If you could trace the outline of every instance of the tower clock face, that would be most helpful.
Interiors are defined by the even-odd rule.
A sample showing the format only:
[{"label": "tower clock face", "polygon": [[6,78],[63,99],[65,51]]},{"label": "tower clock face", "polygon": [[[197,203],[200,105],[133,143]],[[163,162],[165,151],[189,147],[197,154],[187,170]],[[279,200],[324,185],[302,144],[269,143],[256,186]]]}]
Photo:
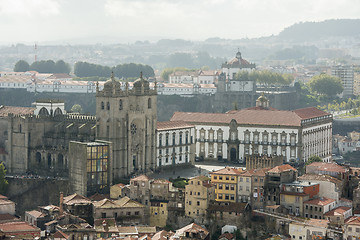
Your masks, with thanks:
[{"label": "tower clock face", "polygon": [[130,127],[130,130],[132,135],[136,134],[137,130],[137,128],[136,124],[132,123]]}]

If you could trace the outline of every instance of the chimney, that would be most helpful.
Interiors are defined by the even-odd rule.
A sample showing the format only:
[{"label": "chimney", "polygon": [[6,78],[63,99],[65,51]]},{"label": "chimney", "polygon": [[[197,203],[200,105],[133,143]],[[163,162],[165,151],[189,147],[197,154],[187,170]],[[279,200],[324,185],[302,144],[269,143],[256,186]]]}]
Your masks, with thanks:
[{"label": "chimney", "polygon": [[59,209],[60,207],[59,211],[59,215],[62,215],[63,213],[63,192],[60,192],[60,198]]}]

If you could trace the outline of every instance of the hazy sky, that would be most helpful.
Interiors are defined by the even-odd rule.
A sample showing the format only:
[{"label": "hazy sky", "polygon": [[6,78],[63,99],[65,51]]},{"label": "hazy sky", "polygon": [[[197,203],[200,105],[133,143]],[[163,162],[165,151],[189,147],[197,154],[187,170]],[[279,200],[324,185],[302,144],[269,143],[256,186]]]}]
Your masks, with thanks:
[{"label": "hazy sky", "polygon": [[320,21],[333,18],[360,18],[360,0],[0,0],[0,26],[1,32],[0,43],[22,43],[58,41],[64,43],[77,41],[98,42],[103,39],[110,43],[115,40],[125,42],[137,40],[157,40],[161,38],[181,38],[191,40],[203,40],[210,37],[216,37],[236,39],[247,37],[257,37],[277,34],[284,28],[300,21]]}]

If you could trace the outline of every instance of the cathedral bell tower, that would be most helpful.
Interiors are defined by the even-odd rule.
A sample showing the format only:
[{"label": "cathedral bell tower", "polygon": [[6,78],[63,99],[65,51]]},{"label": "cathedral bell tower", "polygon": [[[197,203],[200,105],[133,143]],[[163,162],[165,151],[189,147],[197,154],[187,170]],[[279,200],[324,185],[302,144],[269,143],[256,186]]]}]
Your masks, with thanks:
[{"label": "cathedral bell tower", "polygon": [[157,109],[156,105],[157,97],[157,91],[149,88],[149,82],[143,78],[141,73],[140,78],[133,82],[131,90],[128,82],[122,83],[116,80],[112,73],[111,79],[105,82],[103,90],[97,89],[96,98],[96,106],[97,128],[96,135],[97,139],[111,141],[113,148],[113,159],[112,163],[113,169],[114,179],[122,178],[139,173],[147,173],[155,170],[156,150],[156,139]]}]

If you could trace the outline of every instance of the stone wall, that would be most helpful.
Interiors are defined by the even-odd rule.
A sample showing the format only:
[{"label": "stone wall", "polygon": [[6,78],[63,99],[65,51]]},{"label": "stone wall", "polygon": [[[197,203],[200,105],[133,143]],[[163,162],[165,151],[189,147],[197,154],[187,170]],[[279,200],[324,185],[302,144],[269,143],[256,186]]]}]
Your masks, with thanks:
[{"label": "stone wall", "polygon": [[65,196],[72,194],[69,188],[69,181],[65,180],[38,178],[7,178],[9,185],[6,195],[8,198],[16,203],[16,215],[23,216],[25,211],[36,209],[39,206],[45,206],[50,204],[59,205],[59,200],[60,192],[63,192]]}]

